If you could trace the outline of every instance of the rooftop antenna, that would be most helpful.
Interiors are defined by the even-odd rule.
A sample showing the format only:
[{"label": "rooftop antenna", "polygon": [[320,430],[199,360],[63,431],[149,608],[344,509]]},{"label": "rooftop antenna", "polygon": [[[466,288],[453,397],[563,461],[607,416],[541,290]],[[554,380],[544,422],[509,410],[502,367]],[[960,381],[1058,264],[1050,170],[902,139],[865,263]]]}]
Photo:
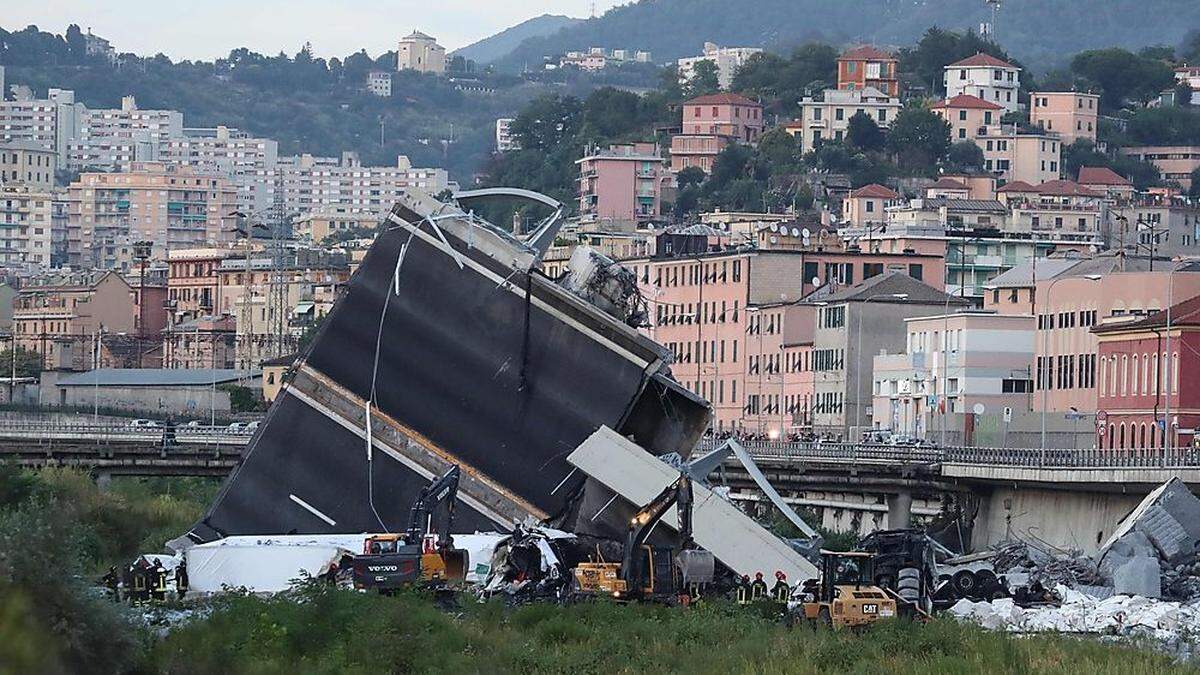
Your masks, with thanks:
[{"label": "rooftop antenna", "polygon": [[595,0],[590,1],[590,18],[596,18],[596,5]]},{"label": "rooftop antenna", "polygon": [[1001,7],[1002,0],[984,0],[985,4],[990,7],[992,16],[990,22],[983,25],[981,28],[986,28],[986,30],[981,30],[982,36],[994,42],[996,39],[996,29],[998,13]]}]

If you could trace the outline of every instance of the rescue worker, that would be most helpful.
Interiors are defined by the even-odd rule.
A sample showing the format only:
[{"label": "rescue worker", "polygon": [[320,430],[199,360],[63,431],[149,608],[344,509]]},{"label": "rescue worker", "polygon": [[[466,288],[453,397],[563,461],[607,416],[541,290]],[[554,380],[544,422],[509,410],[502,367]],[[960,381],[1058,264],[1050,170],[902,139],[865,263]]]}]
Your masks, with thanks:
[{"label": "rescue worker", "polygon": [[103,577],[102,582],[110,594],[113,600],[119,602],[120,600],[120,581],[119,574],[114,564]]},{"label": "rescue worker", "polygon": [[775,574],[776,582],[771,590],[771,594],[774,600],[781,603],[787,603],[790,593],[790,588],[786,581],[786,574],[778,569]]},{"label": "rescue worker", "polygon": [[756,572],[755,579],[750,585],[751,599],[754,601],[762,600],[768,597],[768,588],[763,578],[762,572]]},{"label": "rescue worker", "polygon": [[130,598],[132,604],[139,604],[149,599],[149,581],[146,568],[139,561],[130,568],[131,587]]},{"label": "rescue worker", "polygon": [[183,599],[188,591],[188,579],[186,561],[181,561],[176,568],[175,573],[175,582],[178,599]]},{"label": "rescue worker", "polygon": [[152,581],[151,592],[152,598],[156,601],[162,602],[166,600],[167,584],[167,572],[161,562],[156,560],[154,565],[150,572],[150,576]]},{"label": "rescue worker", "polygon": [[750,580],[748,575],[742,575],[735,586],[736,598],[737,603],[743,605],[748,604],[750,600]]}]

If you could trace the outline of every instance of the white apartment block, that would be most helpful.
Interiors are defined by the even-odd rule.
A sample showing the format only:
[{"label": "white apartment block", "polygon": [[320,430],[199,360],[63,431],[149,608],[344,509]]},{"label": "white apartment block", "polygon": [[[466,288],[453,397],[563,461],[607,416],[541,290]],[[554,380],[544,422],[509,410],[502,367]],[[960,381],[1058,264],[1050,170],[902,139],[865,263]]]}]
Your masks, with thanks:
[{"label": "white apartment block", "polygon": [[337,206],[353,213],[368,213],[381,215],[387,212],[402,194],[411,190],[421,190],[434,194],[451,187],[447,172],[440,168],[414,168],[406,156],[398,156],[396,166],[368,167],[362,165],[355,153],[346,152],[340,159],[307,155],[280,158],[276,178],[276,202],[285,214],[302,214]]},{"label": "white apartment block", "polygon": [[134,96],[124,96],[119,109],[85,109],[77,136],[69,144],[67,166],[74,170],[94,169],[105,170],[124,169],[132,162],[158,160],[160,151],[172,140],[183,137],[183,114],[173,110],[139,110]]},{"label": "white apartment block", "polygon": [[510,130],[510,126],[514,119],[512,118],[498,118],[496,121],[495,135],[496,151],[500,153],[508,152],[514,150],[519,149],[519,144],[512,137]]},{"label": "white apartment block", "polygon": [[21,184],[34,189],[49,191],[54,187],[56,156],[54,152],[33,141],[21,140],[7,143],[0,143],[0,185],[9,184]]},{"label": "white apartment block", "polygon": [[824,91],[823,100],[818,101],[806,96],[801,102],[799,115],[796,120],[786,125],[785,130],[799,140],[803,152],[810,152],[823,140],[840,141],[846,134],[850,118],[859,112],[866,114],[882,128],[888,128],[902,107],[899,98],[888,96],[874,87],[858,90],[848,90],[828,89]]},{"label": "white apartment block", "polygon": [[728,88],[732,83],[735,72],[742,65],[752,56],[762,51],[762,48],[748,47],[722,47],[710,42],[705,42],[703,55],[678,59],[677,65],[680,82],[686,83],[693,77],[696,64],[702,61],[712,61],[717,67],[719,84],[723,88]]},{"label": "white apartment block", "polygon": [[52,208],[53,194],[49,191],[21,184],[10,183],[0,185],[0,268],[10,272],[28,274],[43,270],[51,265],[52,241]]},{"label": "white apartment block", "polygon": [[272,207],[275,202],[276,173],[278,164],[278,142],[272,139],[252,137],[234,128],[219,127],[187,129],[183,137],[169,141],[160,153],[163,161],[196,168],[209,173],[219,173],[229,178],[237,188],[237,207],[245,213],[259,213]]},{"label": "white apartment block", "polygon": [[399,41],[397,53],[397,71],[410,70],[430,73],[441,74],[445,72],[447,61],[445,48],[438,44],[434,38],[419,31],[415,31]]},{"label": "white apartment block", "polygon": [[35,99],[27,87],[13,87],[16,92],[15,100],[8,101],[0,100],[0,143],[8,143],[16,141],[30,141],[54,151],[57,156],[57,168],[65,168],[69,142],[78,136],[86,109],[82,104],[76,103],[73,91],[51,88],[45,99]]},{"label": "white apartment block", "polygon": [[1007,112],[1019,110],[1018,94],[1020,85],[1019,78],[1020,68],[990,55],[981,53],[945,66],[944,79],[947,99],[962,94],[967,94],[1001,106]]},{"label": "white apartment block", "polygon": [[390,72],[384,71],[370,71],[367,77],[367,89],[369,93],[382,98],[389,98],[392,94],[392,76]]}]

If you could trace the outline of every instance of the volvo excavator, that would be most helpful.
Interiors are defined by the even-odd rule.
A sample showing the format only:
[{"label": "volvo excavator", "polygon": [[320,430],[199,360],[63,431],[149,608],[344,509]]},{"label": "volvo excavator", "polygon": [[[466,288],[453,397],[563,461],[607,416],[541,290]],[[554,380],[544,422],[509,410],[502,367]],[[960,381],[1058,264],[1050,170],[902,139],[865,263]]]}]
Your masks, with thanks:
[{"label": "volvo excavator", "polygon": [[[571,596],[608,596],[618,600],[651,600],[686,603],[698,596],[704,585],[712,581],[715,563],[712,553],[698,548],[692,539],[692,481],[686,474],[681,474],[679,478],[638,511],[630,521],[622,561],[618,563],[600,560],[579,564],[573,571]],[[677,506],[679,526],[680,546],[678,550],[669,547],[648,545],[646,541],[654,527],[673,505]]]},{"label": "volvo excavator", "polygon": [[394,533],[373,535],[365,539],[363,553],[352,559],[354,588],[387,592],[418,582],[440,585],[464,579],[469,562],[466,550],[454,548],[450,532],[460,476],[460,468],[454,465],[445,474],[421,490],[411,508],[407,530],[401,534]]}]

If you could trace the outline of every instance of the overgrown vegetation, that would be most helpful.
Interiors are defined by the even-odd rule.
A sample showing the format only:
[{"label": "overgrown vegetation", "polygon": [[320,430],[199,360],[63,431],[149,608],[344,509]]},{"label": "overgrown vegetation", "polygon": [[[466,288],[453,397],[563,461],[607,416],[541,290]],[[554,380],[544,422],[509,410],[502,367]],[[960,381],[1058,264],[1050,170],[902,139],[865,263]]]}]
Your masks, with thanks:
[{"label": "overgrown vegetation", "polygon": [[150,666],[157,671],[186,673],[261,672],[597,673],[628,672],[750,673],[755,672],[815,673],[878,672],[898,673],[1093,672],[1150,673],[1185,672],[1163,655],[1064,637],[1015,638],[942,619],[926,626],[888,622],[863,633],[785,628],[769,607],[750,609],[721,601],[687,609],[599,602],[565,607],[540,603],[509,610],[496,602],[481,605],[467,600],[454,613],[436,609],[427,598],[412,593],[390,598],[311,586],[292,594],[268,599],[242,596],[224,598],[207,619],[173,631],[150,652]]}]

